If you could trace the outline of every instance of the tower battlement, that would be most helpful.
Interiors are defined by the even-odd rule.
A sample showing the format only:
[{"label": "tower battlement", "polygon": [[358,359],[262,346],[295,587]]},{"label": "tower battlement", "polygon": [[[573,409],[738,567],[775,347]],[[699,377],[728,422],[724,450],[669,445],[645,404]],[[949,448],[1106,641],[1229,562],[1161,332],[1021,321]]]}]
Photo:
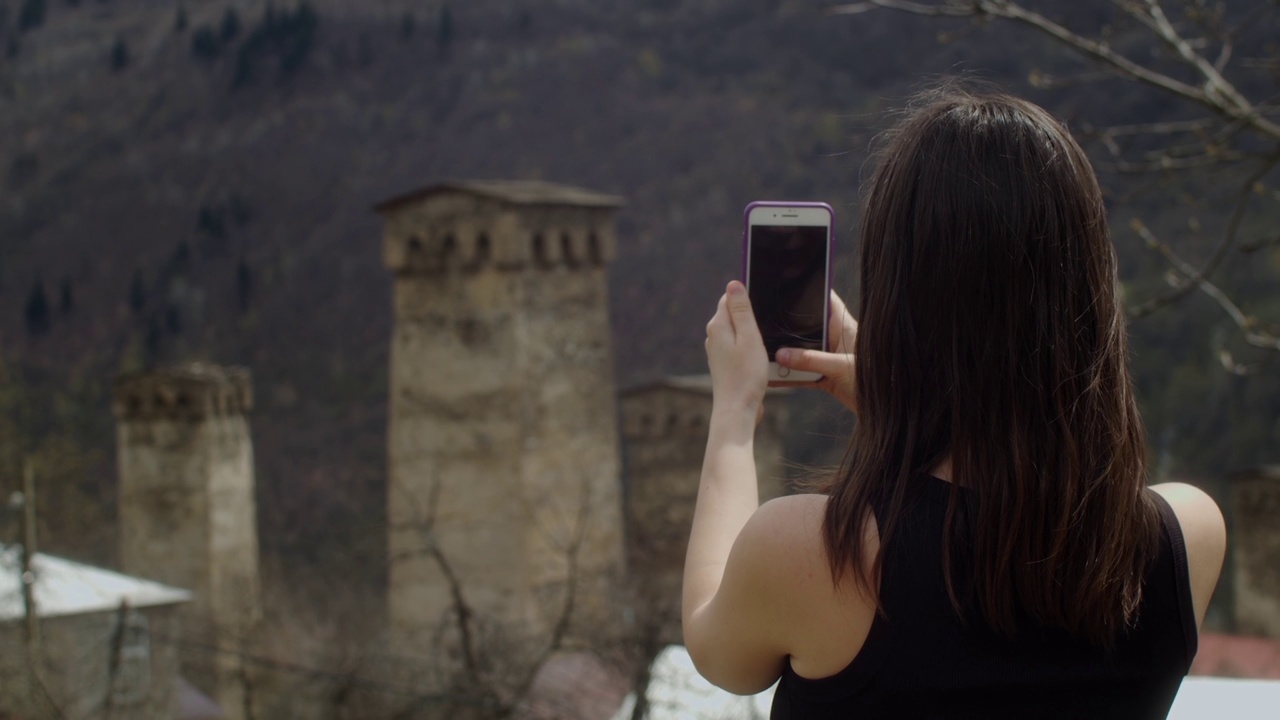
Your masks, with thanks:
[{"label": "tower battlement", "polygon": [[615,197],[548,183],[526,182],[455,182],[432,186],[379,204],[376,209],[385,217],[384,258],[387,268],[398,275],[472,274],[490,270],[503,271],[572,270],[605,267],[615,256],[613,214],[622,201]]},{"label": "tower battlement", "polygon": [[253,399],[250,372],[245,368],[190,364],[156,371],[135,373],[118,378],[114,385],[114,406],[116,415],[122,421],[181,420],[196,421],[211,417],[245,415],[252,409]]}]

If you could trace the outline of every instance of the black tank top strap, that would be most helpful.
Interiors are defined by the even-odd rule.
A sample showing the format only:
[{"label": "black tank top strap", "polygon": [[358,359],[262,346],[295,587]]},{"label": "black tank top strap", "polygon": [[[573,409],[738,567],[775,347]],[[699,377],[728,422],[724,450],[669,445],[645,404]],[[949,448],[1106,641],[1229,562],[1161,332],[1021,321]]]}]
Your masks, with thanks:
[{"label": "black tank top strap", "polygon": [[1180,523],[1173,509],[1166,499],[1158,493],[1148,489],[1148,493],[1154,500],[1161,513],[1163,531],[1171,553],[1173,570],[1178,590],[1176,596],[1181,631],[1185,648],[1186,667],[1189,669],[1198,651],[1198,628],[1195,615],[1189,573],[1189,567],[1185,542]]}]

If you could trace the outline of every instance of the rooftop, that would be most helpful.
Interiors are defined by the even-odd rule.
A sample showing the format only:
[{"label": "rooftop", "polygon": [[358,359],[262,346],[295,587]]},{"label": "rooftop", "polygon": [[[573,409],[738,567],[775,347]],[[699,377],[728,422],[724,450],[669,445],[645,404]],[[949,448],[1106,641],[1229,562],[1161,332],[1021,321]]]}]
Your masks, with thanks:
[{"label": "rooftop", "polygon": [[[32,572],[35,578],[34,599],[38,615],[43,619],[115,610],[124,602],[135,609],[187,602],[193,598],[190,592],[37,552],[32,561]],[[21,551],[19,546],[0,545],[0,623],[20,620],[25,616],[20,575]]]},{"label": "rooftop", "polygon": [[384,201],[375,206],[376,211],[384,213],[394,210],[405,204],[425,199],[435,195],[454,193],[467,194],[490,198],[518,205],[551,205],[596,208],[615,208],[625,204],[621,197],[603,194],[580,188],[541,181],[527,180],[451,180],[427,186]]}]

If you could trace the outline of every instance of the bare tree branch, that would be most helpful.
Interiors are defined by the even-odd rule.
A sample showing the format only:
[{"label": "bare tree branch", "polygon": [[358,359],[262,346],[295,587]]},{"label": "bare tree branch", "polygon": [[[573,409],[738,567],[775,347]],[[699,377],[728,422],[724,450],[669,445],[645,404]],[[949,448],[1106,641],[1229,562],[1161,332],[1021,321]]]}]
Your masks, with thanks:
[{"label": "bare tree branch", "polygon": [[1202,118],[1197,120],[1160,122],[1106,127],[1100,131],[1099,135],[1112,137],[1134,135],[1161,135],[1191,133],[1209,129],[1219,123],[1215,118]]},{"label": "bare tree branch", "polygon": [[1127,174],[1141,174],[1165,171],[1195,169],[1238,163],[1248,160],[1250,156],[1243,153],[1232,152],[1230,153],[1209,153],[1191,157],[1178,157],[1165,153],[1158,155],[1158,159],[1148,163],[1118,162],[1114,166],[1119,172]]},{"label": "bare tree branch", "polygon": [[[1257,331],[1258,322],[1256,318],[1246,314],[1216,285],[1202,278],[1196,279],[1198,272],[1196,268],[1177,255],[1169,245],[1159,240],[1143,222],[1135,221],[1132,226],[1149,248],[1153,249],[1160,253],[1183,278],[1194,283],[1205,294],[1214,300],[1243,332],[1245,341],[1252,346],[1272,350],[1280,350],[1280,337],[1267,333]],[[1177,287],[1180,280],[1171,277],[1170,282]],[[1228,369],[1239,366],[1230,365]]]},{"label": "bare tree branch", "polygon": [[1276,246],[1280,246],[1280,235],[1274,235],[1274,236],[1242,244],[1238,249],[1244,253],[1252,253],[1265,248]]},{"label": "bare tree branch", "polygon": [[1154,310],[1177,300],[1194,290],[1217,268],[1233,245],[1255,187],[1280,161],[1280,148],[1277,148],[1248,177],[1241,187],[1236,203],[1222,238],[1218,245],[1208,259],[1199,270],[1186,275],[1185,281],[1176,284],[1167,292],[1134,308],[1131,313],[1138,318],[1147,315]]},{"label": "bare tree branch", "polygon": [[833,7],[828,11],[834,14],[857,14],[880,8],[927,16],[979,17],[984,16],[999,17],[1027,25],[1127,76],[1210,108],[1222,115],[1243,121],[1265,135],[1280,140],[1280,125],[1262,115],[1209,63],[1192,48],[1174,29],[1155,0],[1147,0],[1148,13],[1138,13],[1149,19],[1149,27],[1166,42],[1171,44],[1184,60],[1207,79],[1204,88],[1194,86],[1144,66],[1113,50],[1105,43],[1096,41],[1074,32],[1042,15],[1009,0],[971,0],[966,3],[931,4],[898,0],[868,0],[860,3]]}]

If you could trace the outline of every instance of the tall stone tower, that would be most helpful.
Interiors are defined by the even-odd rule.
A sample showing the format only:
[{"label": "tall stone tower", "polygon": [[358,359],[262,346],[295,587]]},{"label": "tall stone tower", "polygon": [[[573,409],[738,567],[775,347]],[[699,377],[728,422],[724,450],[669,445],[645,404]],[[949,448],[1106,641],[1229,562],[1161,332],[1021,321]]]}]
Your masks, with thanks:
[{"label": "tall stone tower", "polygon": [[1234,558],[1235,586],[1235,610],[1237,631],[1243,634],[1280,638],[1280,466],[1264,466],[1237,473],[1231,477],[1233,508],[1233,525],[1229,534],[1229,545]]},{"label": "tall stone tower", "polygon": [[[684,560],[695,507],[712,406],[710,376],[670,377],[624,391],[621,400],[624,446],[628,561],[635,587],[636,617],[644,643],[656,639],[660,645],[682,644],[680,605]],[[783,456],[783,428],[787,426],[786,390],[773,389],[766,394],[764,418],[756,433],[755,450],[760,502],[786,494],[788,488]]]},{"label": "tall stone tower", "polygon": [[541,182],[460,182],[429,187],[377,206],[385,219],[384,258],[394,277],[394,320],[389,391],[389,617],[393,642],[401,654],[423,657],[467,656],[461,645],[516,663],[559,631],[570,641],[591,642],[618,622],[614,595],[623,563],[615,389],[605,270],[615,253],[614,215],[619,198]]},{"label": "tall stone tower", "polygon": [[[248,370],[204,365],[189,365],[120,377],[115,384],[115,410],[117,421],[119,488],[120,556],[124,572],[194,591],[194,599],[181,613],[183,638],[190,643],[244,650],[261,620],[259,561],[252,448],[246,414],[253,404]],[[228,719],[244,718],[246,670],[237,654],[184,651],[181,670],[187,679],[219,703]]]}]

